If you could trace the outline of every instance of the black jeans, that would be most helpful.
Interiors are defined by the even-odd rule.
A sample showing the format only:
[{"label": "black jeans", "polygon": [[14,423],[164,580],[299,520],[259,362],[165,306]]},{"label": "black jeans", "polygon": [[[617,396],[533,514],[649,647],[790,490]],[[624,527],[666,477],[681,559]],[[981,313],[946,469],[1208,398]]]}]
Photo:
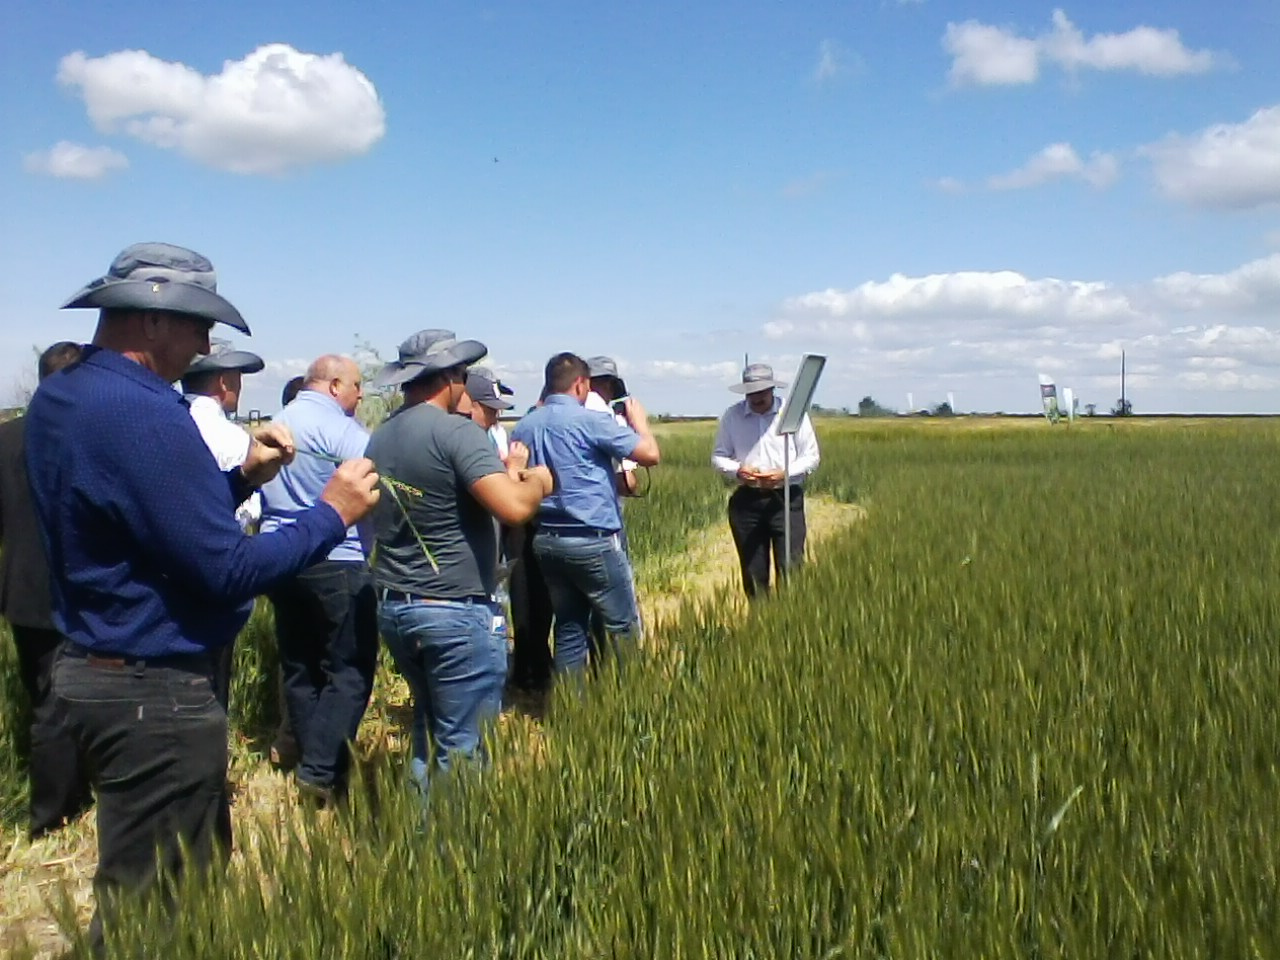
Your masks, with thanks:
[{"label": "black jeans", "polygon": [[56,631],[13,624],[12,632],[18,656],[21,681],[31,703],[29,775],[30,785],[30,836],[36,838],[74,818],[91,804],[92,796],[87,771],[72,736],[59,719],[52,690],[53,670],[63,639]]},{"label": "black jeans", "polygon": [[731,496],[728,505],[729,522],[740,561],[744,591],[752,599],[768,593],[771,559],[778,581],[782,579],[788,567],[798,567],[803,559],[806,534],[803,488],[792,485],[790,502],[792,534],[790,558],[784,558],[784,496],[782,490],[760,490],[740,486]]},{"label": "black jeans", "polygon": [[552,673],[552,656],[550,643],[553,615],[550,597],[538,560],[532,549],[536,524],[528,524],[521,528],[513,528],[507,554],[514,559],[509,584],[513,641],[510,677],[511,687],[530,692],[541,692],[550,689]]},{"label": "black jeans", "polygon": [[83,651],[67,647],[54,666],[54,693],[60,718],[76,740],[91,771],[98,798],[97,816],[99,860],[95,882],[98,905],[90,931],[91,940],[100,947],[104,920],[109,925],[115,896],[122,890],[138,891],[156,882],[158,866],[172,876],[184,866],[180,844],[187,844],[192,864],[202,868],[221,861],[231,845],[231,825],[226,783],[227,753],[227,719],[213,689],[213,656],[162,658],[146,662],[84,656]]},{"label": "black jeans", "polygon": [[344,786],[349,764],[348,742],[354,739],[371,694],[378,650],[377,605],[371,570],[361,561],[323,561],[313,566],[269,594],[274,612],[286,707],[300,753],[297,775],[305,783],[327,787]]}]

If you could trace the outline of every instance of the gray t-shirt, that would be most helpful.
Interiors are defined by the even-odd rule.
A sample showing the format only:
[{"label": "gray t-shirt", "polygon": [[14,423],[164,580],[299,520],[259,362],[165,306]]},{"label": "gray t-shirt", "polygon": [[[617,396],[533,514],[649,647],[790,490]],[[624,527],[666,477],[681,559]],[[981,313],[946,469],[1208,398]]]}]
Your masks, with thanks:
[{"label": "gray t-shirt", "polygon": [[[376,544],[372,563],[378,587],[442,600],[492,595],[496,584],[497,546],[491,514],[471,496],[469,488],[477,479],[506,471],[485,431],[472,421],[448,413],[426,402],[399,411],[373,432],[366,453],[379,471],[422,491],[422,497],[397,491],[400,505],[385,487],[373,515]],[[405,510],[440,569],[435,572],[406,517]]]}]

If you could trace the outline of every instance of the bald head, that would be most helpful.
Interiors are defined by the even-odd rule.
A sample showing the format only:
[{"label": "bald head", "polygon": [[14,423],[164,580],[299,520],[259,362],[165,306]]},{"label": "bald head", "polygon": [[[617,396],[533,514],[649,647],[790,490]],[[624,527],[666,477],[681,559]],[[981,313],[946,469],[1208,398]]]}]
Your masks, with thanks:
[{"label": "bald head", "polygon": [[348,416],[353,416],[362,397],[362,373],[353,358],[333,354],[322,356],[313,361],[308,368],[303,389],[326,394],[332,397]]}]

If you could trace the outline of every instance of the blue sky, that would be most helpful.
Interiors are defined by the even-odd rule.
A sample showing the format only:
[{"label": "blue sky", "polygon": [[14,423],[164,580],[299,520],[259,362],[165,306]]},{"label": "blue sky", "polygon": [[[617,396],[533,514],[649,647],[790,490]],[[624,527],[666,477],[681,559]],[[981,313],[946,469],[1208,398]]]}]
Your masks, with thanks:
[{"label": "blue sky", "polygon": [[350,352],[360,337],[388,356],[412,330],[442,326],[488,343],[495,367],[531,401],[546,357],[562,349],[617,356],[632,388],[653,411],[718,413],[746,352],[789,373],[805,351],[831,357],[818,402],[853,406],[868,393],[890,407],[937,402],[953,392],[960,410],[1036,410],[1041,371],[1105,409],[1118,395],[1119,351],[1126,350],[1137,411],[1272,411],[1280,409],[1280,10],[1273,1],[1049,4],[880,0],[786,4],[413,3],[131,4],[18,0],[0,37],[0,190],[6,221],[0,236],[0,395],[30,379],[33,344],[92,336],[93,313],[56,308],[130,242],[165,239],[206,253],[255,336],[230,339],[269,360],[268,371],[248,379],[244,406],[272,410],[281,383],[321,352]]}]

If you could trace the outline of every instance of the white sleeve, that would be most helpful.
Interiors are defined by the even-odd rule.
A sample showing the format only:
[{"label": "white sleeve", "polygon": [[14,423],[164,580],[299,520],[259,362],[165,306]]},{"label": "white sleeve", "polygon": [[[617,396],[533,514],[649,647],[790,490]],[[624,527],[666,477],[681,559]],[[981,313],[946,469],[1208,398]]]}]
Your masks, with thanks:
[{"label": "white sleeve", "polygon": [[728,424],[729,412],[721,417],[711,459],[712,466],[727,480],[736,480],[741,464],[734,456],[736,452],[733,448],[731,433]]},{"label": "white sleeve", "polygon": [[806,414],[794,438],[795,446],[793,452],[794,456],[790,465],[790,471],[789,478],[798,478],[802,479],[815,471],[819,465],[820,457],[817,439],[810,419]]}]

